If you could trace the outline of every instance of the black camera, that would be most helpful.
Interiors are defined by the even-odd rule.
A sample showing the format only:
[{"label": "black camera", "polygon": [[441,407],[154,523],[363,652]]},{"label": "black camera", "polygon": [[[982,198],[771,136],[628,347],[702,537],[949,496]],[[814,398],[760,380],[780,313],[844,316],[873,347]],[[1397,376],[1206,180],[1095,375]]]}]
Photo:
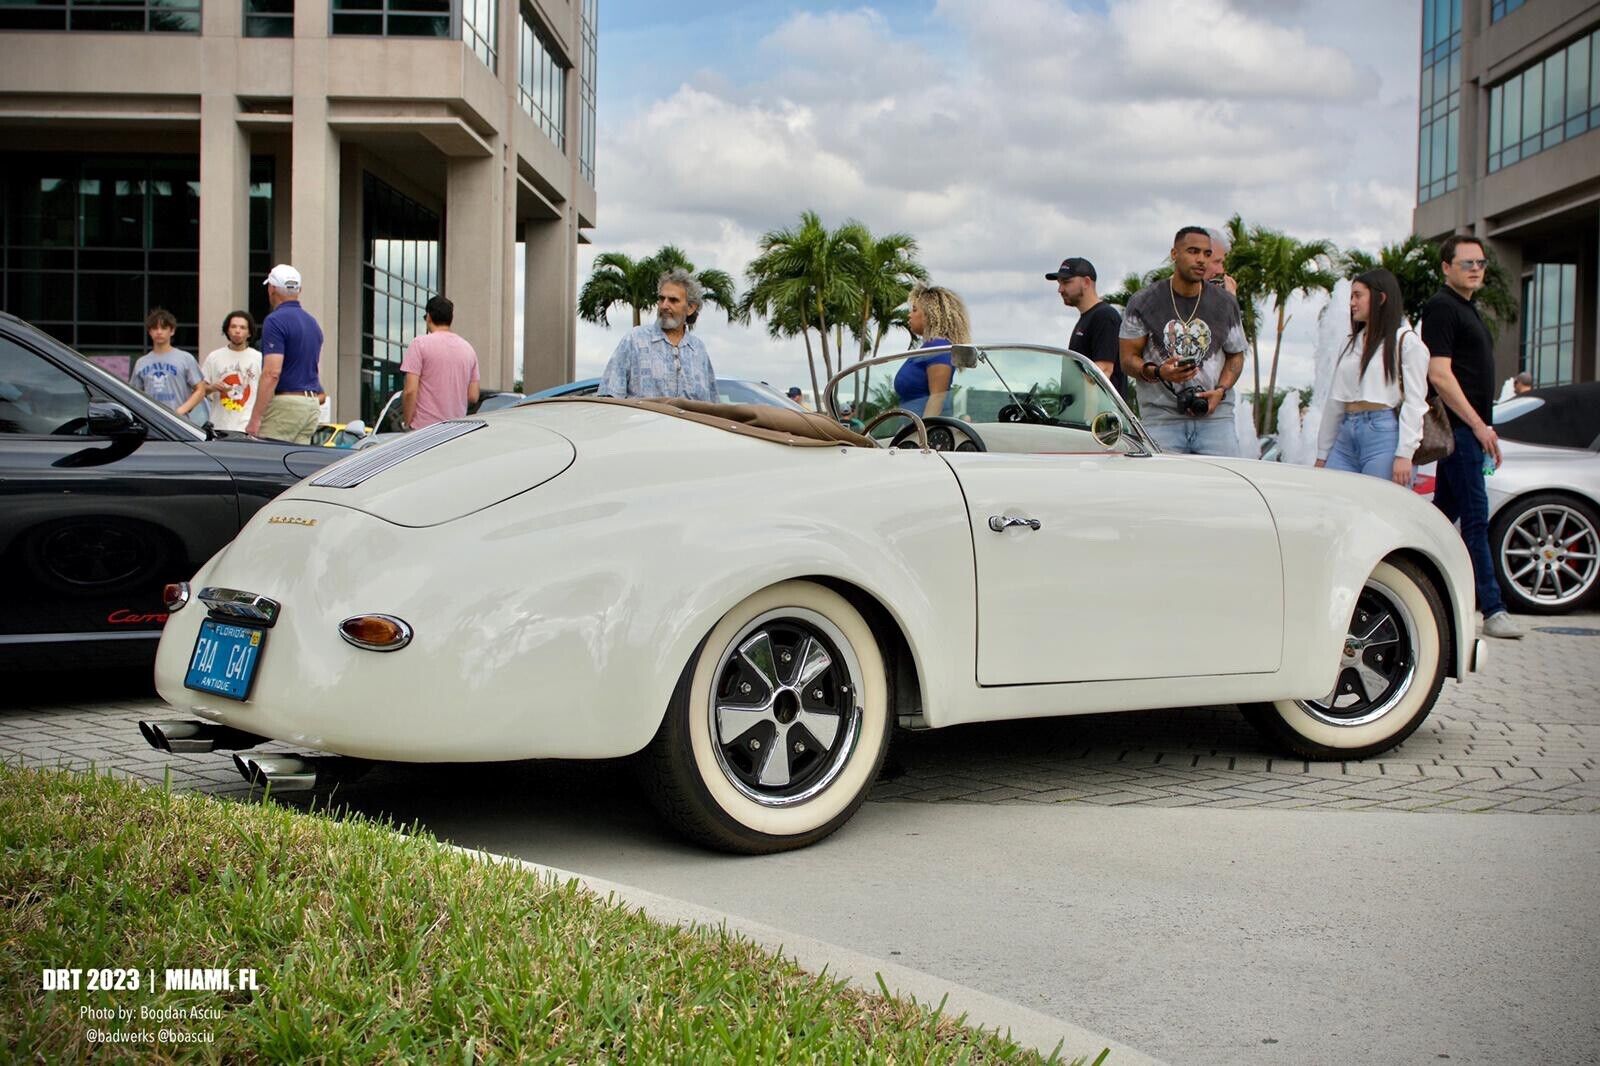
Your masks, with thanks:
[{"label": "black camera", "polygon": [[1201,394],[1202,390],[1194,386],[1185,386],[1174,391],[1175,402],[1178,409],[1181,413],[1194,416],[1206,416],[1209,411],[1209,404],[1206,398]]}]

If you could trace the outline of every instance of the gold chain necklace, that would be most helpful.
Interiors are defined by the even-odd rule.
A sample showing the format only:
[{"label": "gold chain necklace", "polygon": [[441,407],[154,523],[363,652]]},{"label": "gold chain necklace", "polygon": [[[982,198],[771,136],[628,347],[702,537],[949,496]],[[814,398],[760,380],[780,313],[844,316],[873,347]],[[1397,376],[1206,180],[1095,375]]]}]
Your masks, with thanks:
[{"label": "gold chain necklace", "polygon": [[1175,318],[1186,331],[1190,324],[1198,314],[1205,287],[1203,281],[1201,292],[1197,294],[1195,307],[1186,320],[1179,311],[1176,301],[1175,287],[1169,277],[1169,291]]}]

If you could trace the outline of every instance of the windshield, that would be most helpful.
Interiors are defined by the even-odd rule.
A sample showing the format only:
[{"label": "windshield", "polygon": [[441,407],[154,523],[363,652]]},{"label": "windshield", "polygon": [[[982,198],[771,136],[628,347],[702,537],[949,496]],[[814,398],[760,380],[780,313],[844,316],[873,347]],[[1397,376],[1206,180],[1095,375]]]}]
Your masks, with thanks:
[{"label": "windshield", "polygon": [[[837,379],[826,396],[826,407],[838,420],[859,430],[883,412],[905,407],[924,417],[943,416],[976,426],[991,451],[1049,452],[1106,450],[1087,436],[1096,417],[1107,412],[1119,418],[1125,435],[1114,447],[1122,451],[1139,450],[1137,423],[1103,376],[1087,359],[1059,349],[1022,344],[977,347],[977,366],[956,368],[949,347],[919,349],[854,371]],[[868,431],[876,438],[890,437],[904,428],[907,420],[890,417]],[[929,385],[942,379],[941,366],[951,369],[948,391],[942,395]]]}]

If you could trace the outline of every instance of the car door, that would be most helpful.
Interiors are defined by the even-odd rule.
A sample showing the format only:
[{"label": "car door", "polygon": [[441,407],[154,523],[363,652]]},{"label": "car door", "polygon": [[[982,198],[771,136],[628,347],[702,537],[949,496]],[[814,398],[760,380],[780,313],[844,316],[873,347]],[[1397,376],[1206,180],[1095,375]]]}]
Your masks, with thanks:
[{"label": "car door", "polygon": [[1101,454],[946,454],[967,500],[975,556],[978,592],[977,683],[990,686],[1271,672],[1280,666],[1283,585],[1279,547],[1271,515],[1257,491],[1240,476],[1200,458]]},{"label": "car door", "polygon": [[[233,480],[223,466],[161,419],[121,384],[45,343],[36,343],[22,328],[0,333],[0,557],[8,579],[0,584],[0,644],[15,652],[32,645],[95,640],[151,641],[166,618],[160,590],[166,582],[186,579],[213,552],[238,532],[239,510]],[[94,435],[118,411],[132,416],[115,436]]]}]

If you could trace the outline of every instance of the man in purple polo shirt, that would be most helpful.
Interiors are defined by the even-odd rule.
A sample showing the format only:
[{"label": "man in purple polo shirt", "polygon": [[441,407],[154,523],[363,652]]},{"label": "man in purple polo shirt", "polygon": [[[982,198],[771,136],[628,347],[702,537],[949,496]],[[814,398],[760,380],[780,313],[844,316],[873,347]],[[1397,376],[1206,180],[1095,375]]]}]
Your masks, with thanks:
[{"label": "man in purple polo shirt", "polygon": [[263,322],[261,340],[262,362],[257,399],[247,431],[253,435],[303,444],[308,444],[319,422],[319,394],[323,392],[318,372],[324,333],[318,323],[301,305],[302,280],[298,270],[284,263],[274,267],[265,281],[272,310]]}]

